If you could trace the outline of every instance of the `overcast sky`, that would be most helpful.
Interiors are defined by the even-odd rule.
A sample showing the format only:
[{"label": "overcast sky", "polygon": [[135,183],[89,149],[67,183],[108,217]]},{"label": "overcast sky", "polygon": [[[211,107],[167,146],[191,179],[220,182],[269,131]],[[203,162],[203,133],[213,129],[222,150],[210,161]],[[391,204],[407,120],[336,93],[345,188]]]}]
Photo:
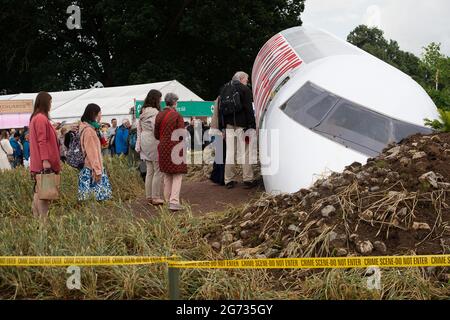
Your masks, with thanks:
[{"label": "overcast sky", "polygon": [[433,41],[441,43],[441,51],[450,57],[450,0],[306,0],[304,12],[302,18],[304,25],[310,25],[324,29],[344,39],[357,25],[364,24],[378,27],[384,31],[386,38],[396,40],[402,50],[409,51],[419,56],[422,52],[422,48]]}]

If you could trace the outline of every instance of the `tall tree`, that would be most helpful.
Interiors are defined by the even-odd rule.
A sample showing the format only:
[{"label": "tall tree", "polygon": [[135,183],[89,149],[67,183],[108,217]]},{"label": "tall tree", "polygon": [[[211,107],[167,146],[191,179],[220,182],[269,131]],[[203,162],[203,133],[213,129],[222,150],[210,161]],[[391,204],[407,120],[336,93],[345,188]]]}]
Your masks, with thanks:
[{"label": "tall tree", "polygon": [[424,50],[422,57],[422,62],[426,69],[433,75],[433,79],[435,86],[435,90],[439,90],[440,78],[441,73],[446,71],[444,69],[446,60],[445,56],[441,53],[440,48],[441,44],[433,42],[428,45],[428,46],[423,48]]}]

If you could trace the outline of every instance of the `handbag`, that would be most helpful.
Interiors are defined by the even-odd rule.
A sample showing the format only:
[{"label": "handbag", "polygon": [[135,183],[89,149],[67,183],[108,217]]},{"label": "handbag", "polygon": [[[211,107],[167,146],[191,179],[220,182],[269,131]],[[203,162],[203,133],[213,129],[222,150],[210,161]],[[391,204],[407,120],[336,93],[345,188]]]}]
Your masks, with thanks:
[{"label": "handbag", "polygon": [[36,175],[36,192],[40,200],[55,200],[59,199],[60,195],[60,175],[55,173],[44,170],[39,174]]}]

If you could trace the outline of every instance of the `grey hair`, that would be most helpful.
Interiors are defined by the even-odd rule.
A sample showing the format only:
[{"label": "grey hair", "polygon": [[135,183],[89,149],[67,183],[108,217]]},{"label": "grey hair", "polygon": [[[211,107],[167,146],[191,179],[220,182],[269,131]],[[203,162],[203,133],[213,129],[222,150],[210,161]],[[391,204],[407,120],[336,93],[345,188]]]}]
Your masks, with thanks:
[{"label": "grey hair", "polygon": [[171,92],[166,94],[164,99],[167,106],[174,106],[175,104],[179,99],[179,98],[175,93],[171,93]]},{"label": "grey hair", "polygon": [[248,74],[242,71],[237,71],[239,72],[236,72],[232,79],[234,81],[239,81],[244,78],[247,77],[248,79],[249,75]]}]

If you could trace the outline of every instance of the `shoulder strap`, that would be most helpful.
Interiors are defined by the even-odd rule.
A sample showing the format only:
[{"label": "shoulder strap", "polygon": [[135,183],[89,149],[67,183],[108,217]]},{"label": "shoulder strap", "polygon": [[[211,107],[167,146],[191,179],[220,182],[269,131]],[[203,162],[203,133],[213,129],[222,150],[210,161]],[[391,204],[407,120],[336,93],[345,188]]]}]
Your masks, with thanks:
[{"label": "shoulder strap", "polygon": [[84,131],[87,127],[83,128],[79,133],[80,141],[80,148],[84,156],[85,159],[86,157],[86,155],[83,149],[83,135],[82,135]]},{"label": "shoulder strap", "polygon": [[5,149],[4,149],[2,144],[1,143],[0,141],[0,146],[3,151],[7,157],[8,155]]},{"label": "shoulder strap", "polygon": [[160,138],[161,140],[163,130],[166,123],[168,119],[168,117],[173,111],[174,110],[170,109],[169,110],[164,117],[161,123],[160,130],[159,129],[160,133]]}]

